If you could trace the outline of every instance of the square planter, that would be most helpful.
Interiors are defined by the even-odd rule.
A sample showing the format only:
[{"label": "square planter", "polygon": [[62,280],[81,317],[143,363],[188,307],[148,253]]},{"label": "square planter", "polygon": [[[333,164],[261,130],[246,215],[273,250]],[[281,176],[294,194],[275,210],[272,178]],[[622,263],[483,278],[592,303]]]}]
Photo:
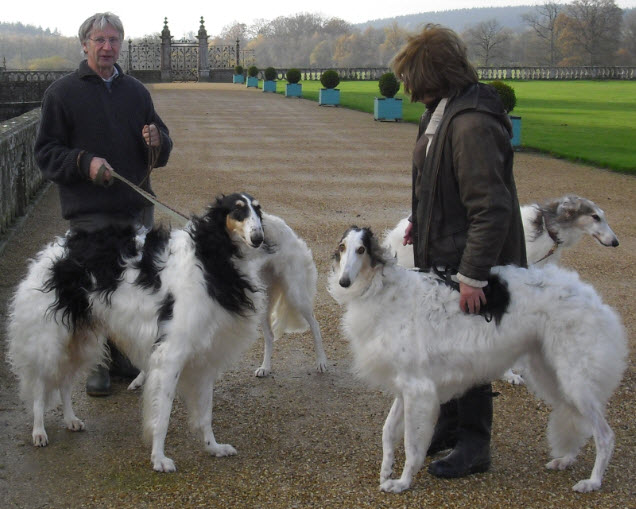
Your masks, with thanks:
[{"label": "square planter", "polygon": [[323,89],[321,88],[319,92],[319,105],[334,106],[338,106],[340,103],[340,89]]},{"label": "square planter", "polygon": [[521,146],[521,117],[517,116],[509,116],[512,124],[513,134],[512,139],[511,137],[511,142],[513,149],[519,149]]},{"label": "square planter", "polygon": [[265,80],[263,83],[263,92],[271,92],[275,93],[276,91],[276,81],[272,80]]},{"label": "square planter", "polygon": [[246,87],[251,88],[258,88],[258,77],[247,77],[246,86]]},{"label": "square planter", "polygon": [[288,97],[299,97],[299,99],[302,95],[302,85],[298,83],[294,84],[290,83],[286,84],[285,96]]},{"label": "square planter", "polygon": [[374,120],[387,121],[398,121],[402,119],[402,99],[388,98],[374,98]]},{"label": "square planter", "polygon": [[237,84],[243,84],[244,82],[244,76],[241,74],[235,74],[234,76],[233,74],[233,79],[232,83]]}]

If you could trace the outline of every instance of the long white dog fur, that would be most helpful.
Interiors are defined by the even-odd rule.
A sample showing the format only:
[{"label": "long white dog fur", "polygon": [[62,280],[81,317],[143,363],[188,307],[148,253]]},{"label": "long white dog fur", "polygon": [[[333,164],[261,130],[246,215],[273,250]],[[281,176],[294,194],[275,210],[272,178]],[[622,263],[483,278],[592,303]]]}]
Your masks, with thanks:
[{"label": "long white dog fur", "polygon": [[122,259],[123,272],[110,292],[95,291],[96,277],[90,274],[86,291],[87,316],[75,323],[69,321],[64,309],[56,308],[63,285],[46,286],[56,265],[66,256],[68,237],[59,239],[44,249],[31,264],[10,305],[8,359],[19,380],[22,399],[32,404],[34,418],[32,438],[35,446],[45,446],[49,442],[44,426],[45,409],[55,403],[58,391],[61,396],[64,421],[69,430],[80,431],[85,425],[73,412],[70,390],[77,375],[84,373],[99,360],[107,337],[147,374],[143,397],[144,435],[152,441],[151,463],[156,471],[175,471],[175,464],[163,451],[173,399],[177,390],[186,403],[192,428],[200,433],[206,451],[215,456],[233,455],[237,452],[231,445],[217,443],[211,426],[214,380],[256,339],[264,299],[258,274],[263,260],[263,231],[259,204],[248,195],[239,193],[218,198],[204,216],[193,219],[184,230],[175,230],[155,239],[157,245],[146,264],[146,283],[142,284],[142,249],[134,249],[131,257]]},{"label": "long white dog fur", "polygon": [[[552,457],[546,468],[561,470],[573,464],[582,445],[593,435],[596,448],[596,457],[590,478],[579,481],[573,487],[574,491],[585,492],[599,489],[614,447],[614,435],[605,418],[606,403],[620,382],[626,363],[627,350],[626,333],[616,312],[604,303],[591,286],[580,281],[577,274],[552,265],[541,268],[495,267],[492,272],[509,288],[510,302],[499,324],[485,321],[483,316],[464,314],[459,307],[459,294],[442,283],[433,275],[406,269],[398,265],[388,251],[382,249],[368,229],[352,228],[345,233],[336,252],[328,289],[336,301],[344,307],[342,328],[351,346],[355,371],[370,385],[390,392],[396,397],[382,430],[383,458],[380,473],[380,489],[390,492],[400,492],[410,487],[416,474],[423,465],[441,404],[475,386],[495,379],[518,359],[524,358],[528,367],[527,382],[530,389],[553,407],[547,428]],[[401,477],[392,479],[395,446],[403,438],[406,458]]]}]

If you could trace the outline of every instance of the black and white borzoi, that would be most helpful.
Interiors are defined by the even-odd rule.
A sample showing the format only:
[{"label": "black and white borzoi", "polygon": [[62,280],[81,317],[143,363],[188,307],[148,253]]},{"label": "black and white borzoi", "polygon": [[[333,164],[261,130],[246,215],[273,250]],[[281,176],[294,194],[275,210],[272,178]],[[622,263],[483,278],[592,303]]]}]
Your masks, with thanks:
[{"label": "black and white borzoi", "polygon": [[8,359],[19,380],[22,399],[32,404],[34,419],[32,438],[35,446],[45,446],[49,442],[44,426],[44,411],[61,395],[64,422],[69,429],[77,431],[84,428],[84,423],[74,415],[71,399],[72,384],[78,373],[84,373],[101,358],[107,336],[147,375],[143,397],[144,436],[152,441],[151,459],[154,470],[168,472],[176,470],[173,460],[165,456],[164,446],[172,404],[177,390],[184,399],[192,428],[201,433],[206,451],[215,456],[233,455],[237,453],[231,445],[217,443],[212,430],[213,386],[217,375],[226,368],[256,339],[263,301],[258,274],[263,257],[262,215],[258,202],[245,193],[218,197],[203,217],[194,217],[183,230],[150,230],[142,243],[131,228],[124,230],[109,229],[93,234],[78,232],[56,240],[37,255],[12,299],[8,327]]},{"label": "black and white borzoi", "polygon": [[[580,281],[577,274],[552,265],[542,268],[525,269],[509,266],[493,268],[492,275],[499,283],[491,286],[508,288],[509,300],[505,313],[488,323],[483,316],[464,314],[459,307],[459,294],[444,284],[434,275],[406,269],[398,265],[388,251],[382,249],[369,230],[354,228],[345,233],[336,252],[328,289],[335,300],[345,308],[341,326],[350,343],[356,372],[371,385],[391,392],[396,397],[383,428],[383,457],[380,475],[380,488],[385,491],[400,492],[410,487],[414,476],[423,465],[441,404],[475,386],[495,379],[519,358],[525,358],[528,366],[527,381],[530,388],[554,408],[548,424],[548,435],[553,459],[546,466],[550,469],[565,469],[573,463],[581,447],[592,434],[596,447],[596,459],[590,478],[574,484],[574,491],[585,492],[599,489],[614,447],[614,435],[605,418],[606,403],[620,382],[626,363],[627,350],[625,330],[617,313],[603,302],[591,286]],[[404,442],[406,460],[401,478],[392,480],[395,446],[402,437]]]}]

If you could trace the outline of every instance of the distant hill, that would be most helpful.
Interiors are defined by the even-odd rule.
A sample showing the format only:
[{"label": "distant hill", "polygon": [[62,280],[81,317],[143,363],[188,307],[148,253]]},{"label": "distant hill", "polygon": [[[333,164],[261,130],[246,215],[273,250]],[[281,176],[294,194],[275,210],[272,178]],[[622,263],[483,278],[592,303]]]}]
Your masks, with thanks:
[{"label": "distant hill", "polygon": [[536,5],[528,5],[526,6],[494,7],[425,12],[388,18],[376,19],[353,25],[363,30],[370,26],[377,29],[391,25],[395,20],[401,28],[411,31],[416,31],[427,23],[441,24],[458,32],[465,30],[467,26],[472,25],[495,18],[503,26],[515,31],[521,31],[528,27],[523,22],[521,16],[536,9]]}]

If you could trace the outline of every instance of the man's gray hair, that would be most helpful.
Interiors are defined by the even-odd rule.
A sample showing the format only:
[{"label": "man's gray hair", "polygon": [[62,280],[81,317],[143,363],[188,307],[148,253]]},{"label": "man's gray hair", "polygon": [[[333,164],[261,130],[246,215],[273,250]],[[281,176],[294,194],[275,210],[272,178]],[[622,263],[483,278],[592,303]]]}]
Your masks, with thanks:
[{"label": "man's gray hair", "polygon": [[99,29],[103,29],[109,24],[119,32],[120,37],[123,42],[124,34],[124,30],[122,22],[118,16],[109,12],[103,13],[96,13],[85,20],[79,28],[78,35],[81,44],[86,43],[92,30],[96,28]]}]

